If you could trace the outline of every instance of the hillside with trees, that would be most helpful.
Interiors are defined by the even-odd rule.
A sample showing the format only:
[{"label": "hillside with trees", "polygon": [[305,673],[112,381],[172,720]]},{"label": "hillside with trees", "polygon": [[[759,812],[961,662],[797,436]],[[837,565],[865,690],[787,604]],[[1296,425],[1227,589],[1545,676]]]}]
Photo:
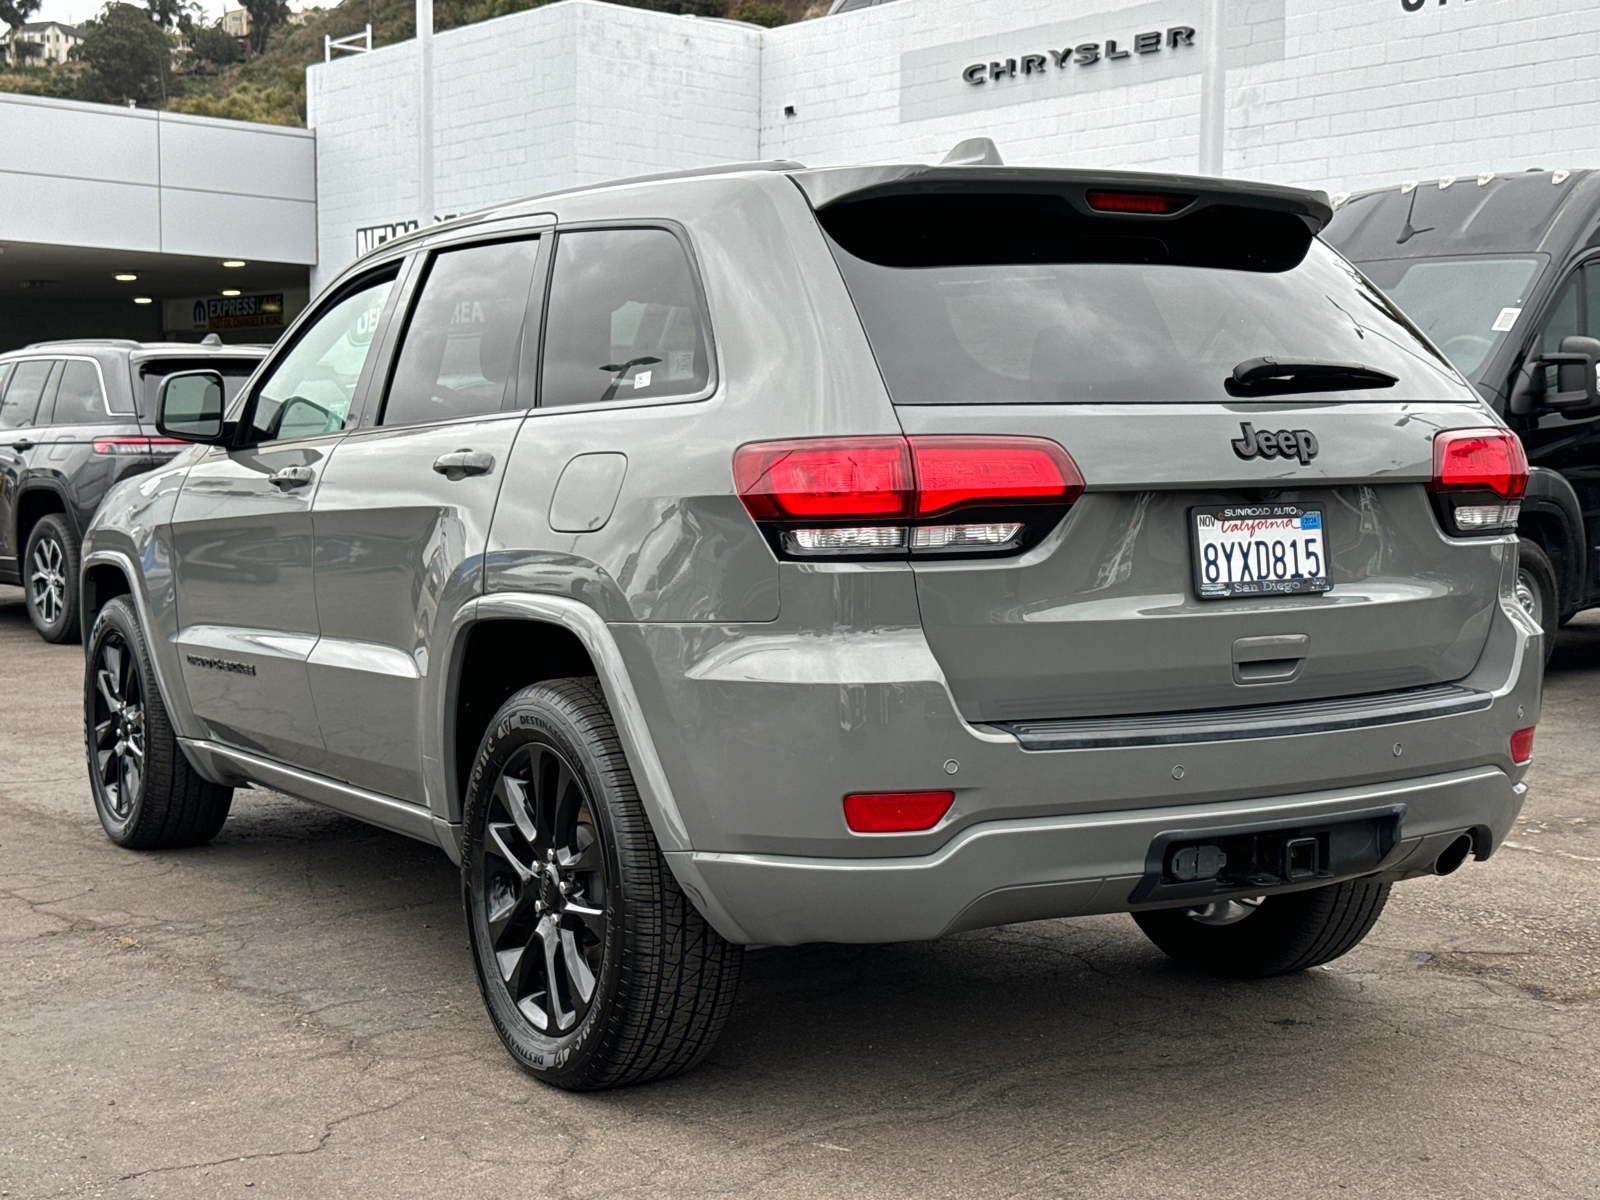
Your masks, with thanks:
[{"label": "hillside with trees", "polygon": [[[114,0],[82,26],[85,40],[60,67],[0,64],[0,90],[155,108],[232,119],[301,126],[305,125],[305,67],[323,60],[324,39],[359,35],[370,23],[375,47],[411,39],[415,32],[415,0],[345,0],[336,6],[294,14],[285,0],[239,0],[250,15],[250,37],[236,38],[219,26],[198,24],[195,9],[183,0],[146,0],[143,5]],[[771,27],[825,13],[828,0],[610,0],[615,3],[666,12],[731,18]],[[555,0],[434,0],[435,30],[442,31],[541,6]],[[40,0],[0,0],[0,20],[16,28],[30,19]]]}]

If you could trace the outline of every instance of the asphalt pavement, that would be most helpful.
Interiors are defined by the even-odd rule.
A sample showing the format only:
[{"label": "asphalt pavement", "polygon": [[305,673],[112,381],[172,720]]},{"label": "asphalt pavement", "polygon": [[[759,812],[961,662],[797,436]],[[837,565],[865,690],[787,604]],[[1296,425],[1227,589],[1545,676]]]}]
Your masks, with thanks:
[{"label": "asphalt pavement", "polygon": [[1600,654],[1600,614],[1565,630],[1551,668],[1525,813],[1504,850],[1449,877],[1401,884],[1368,941],[1328,967],[1264,983],[1215,982],[1173,968],[1124,916],[1037,923],[909,945],[772,949],[750,953],[739,1003],[720,1045],[701,1069],[671,1081],[607,1094],[567,1095],[530,1080],[504,1055],[480,1006],[463,931],[457,874],[441,852],[272,793],[241,790],[219,839],[196,851],[131,854],[106,841],[88,799],[81,736],[82,648],[45,645],[29,629],[18,590],[0,587],[0,1197],[574,1197],[882,1197],[888,1200],[1102,1197],[1600,1197]]}]

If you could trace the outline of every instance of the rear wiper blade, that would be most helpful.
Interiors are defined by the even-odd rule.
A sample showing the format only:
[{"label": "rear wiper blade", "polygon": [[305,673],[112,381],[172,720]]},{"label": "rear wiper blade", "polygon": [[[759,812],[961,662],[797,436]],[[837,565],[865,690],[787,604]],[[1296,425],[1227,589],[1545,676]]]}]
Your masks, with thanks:
[{"label": "rear wiper blade", "polygon": [[1230,395],[1253,396],[1302,392],[1363,389],[1392,387],[1398,380],[1398,376],[1362,364],[1316,360],[1284,360],[1271,357],[1258,357],[1239,363],[1225,382],[1225,388]]}]

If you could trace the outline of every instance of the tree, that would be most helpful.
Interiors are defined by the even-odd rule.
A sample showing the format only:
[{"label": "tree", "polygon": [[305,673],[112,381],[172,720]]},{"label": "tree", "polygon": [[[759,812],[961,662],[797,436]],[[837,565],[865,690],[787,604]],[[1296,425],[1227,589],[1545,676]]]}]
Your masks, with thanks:
[{"label": "tree", "polygon": [[250,41],[253,49],[257,54],[265,49],[268,37],[273,27],[287,21],[291,11],[286,0],[243,0],[243,5],[250,17]]},{"label": "tree", "polygon": [[167,38],[145,8],[126,3],[109,3],[99,17],[84,23],[84,40],[71,53],[86,65],[79,79],[79,95],[82,99],[112,103],[131,101],[146,106],[165,99],[170,68],[170,45]]},{"label": "tree", "polygon": [[218,26],[194,27],[189,32],[192,58],[196,61],[221,66],[239,61],[244,55],[238,39]]},{"label": "tree", "polygon": [[197,7],[186,0],[146,0],[150,18],[165,32],[179,27],[186,31],[191,21],[190,10]]},{"label": "tree", "polygon": [[0,0],[0,21],[10,27],[13,56],[17,48],[16,44],[17,32],[39,8],[42,0]]}]

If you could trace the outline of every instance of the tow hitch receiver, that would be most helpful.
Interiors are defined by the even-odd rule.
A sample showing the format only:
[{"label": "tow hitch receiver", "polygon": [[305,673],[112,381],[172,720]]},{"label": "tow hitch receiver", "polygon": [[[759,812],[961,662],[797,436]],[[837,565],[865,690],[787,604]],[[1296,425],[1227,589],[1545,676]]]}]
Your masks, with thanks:
[{"label": "tow hitch receiver", "polygon": [[1376,871],[1397,846],[1406,806],[1397,804],[1306,822],[1278,823],[1162,833],[1154,837],[1147,855],[1146,873],[1129,898],[1132,904],[1212,898],[1224,894],[1349,878]]}]

